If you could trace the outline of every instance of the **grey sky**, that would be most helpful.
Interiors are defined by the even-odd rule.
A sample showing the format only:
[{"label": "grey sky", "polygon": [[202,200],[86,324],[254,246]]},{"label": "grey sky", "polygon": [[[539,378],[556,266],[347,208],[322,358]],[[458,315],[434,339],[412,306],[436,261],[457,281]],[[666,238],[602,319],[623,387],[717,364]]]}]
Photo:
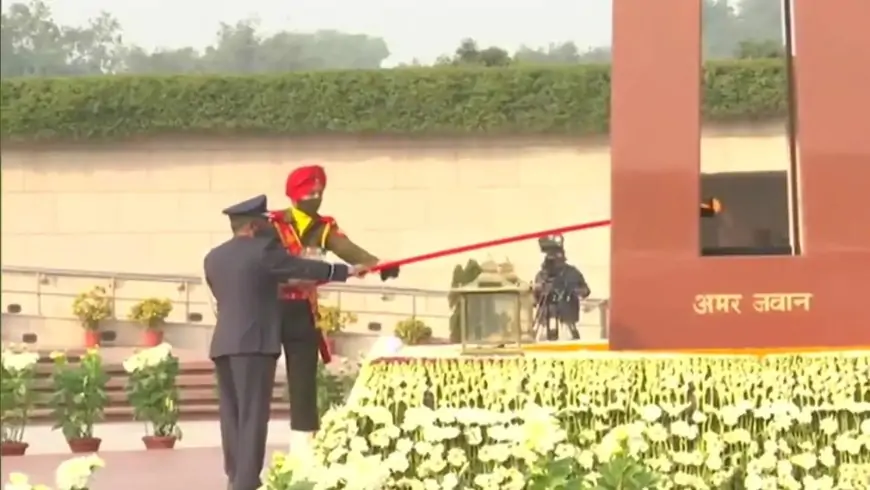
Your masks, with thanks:
[{"label": "grey sky", "polygon": [[231,23],[250,17],[259,18],[264,32],[283,30],[306,31],[330,29],[381,36],[386,39],[392,54],[386,65],[409,61],[415,57],[424,62],[431,62],[439,55],[451,52],[463,37],[473,37],[483,46],[496,45],[515,50],[519,45],[544,46],[552,42],[574,41],[581,49],[610,44],[611,30],[611,0],[537,0],[533,1],[459,0],[300,0],[290,1],[268,0],[47,0],[58,23],[80,26],[103,10],[113,13],[124,26],[125,41],[148,48],[192,46],[201,48],[212,42],[220,21]]}]

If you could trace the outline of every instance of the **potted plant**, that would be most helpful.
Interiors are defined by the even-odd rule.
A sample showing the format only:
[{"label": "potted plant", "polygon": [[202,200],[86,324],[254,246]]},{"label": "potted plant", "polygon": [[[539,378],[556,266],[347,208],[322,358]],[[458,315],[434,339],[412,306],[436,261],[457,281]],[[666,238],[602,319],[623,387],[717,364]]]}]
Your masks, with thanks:
[{"label": "potted plant", "polygon": [[432,339],[433,333],[432,329],[419,319],[413,317],[397,323],[394,332],[395,336],[401,340],[406,345],[417,345],[427,343]]},{"label": "potted plant", "polygon": [[342,330],[348,325],[356,322],[358,318],[353,312],[342,312],[338,306],[318,305],[318,317],[316,323],[317,327],[325,334],[328,346],[331,352],[335,352],[335,340],[334,335]]},{"label": "potted plant", "polygon": [[179,372],[179,361],[172,353],[171,345],[164,343],[138,352],[123,362],[124,369],[129,375],[126,386],[127,397],[134,410],[134,420],[146,422],[146,434],[142,439],[147,450],[172,449],[181,437],[181,431],[178,425],[179,415],[179,390],[177,384]]},{"label": "potted plant", "polygon": [[140,323],[144,327],[143,344],[146,347],[154,347],[160,345],[163,341],[163,327],[166,319],[173,309],[172,301],[168,299],[152,298],[146,298],[132,306],[128,316],[130,320]]},{"label": "potted plant", "polygon": [[51,355],[53,361],[52,382],[52,392],[49,402],[55,422],[54,429],[60,429],[73,453],[95,452],[100,448],[101,439],[94,437],[94,425],[102,419],[108,402],[106,387],[109,377],[103,366],[101,355],[97,349],[89,349],[81,358],[80,363],[71,363],[64,353],[56,352]]},{"label": "potted plant", "polygon": [[99,344],[99,330],[100,322],[111,317],[112,313],[112,300],[108,295],[105,287],[101,286],[95,286],[91,290],[83,292],[77,295],[73,303],[73,313],[79,320],[85,331],[85,348],[93,348]]},{"label": "potted plant", "polygon": [[36,366],[39,360],[39,355],[31,352],[21,352],[10,349],[3,349],[1,354],[2,358],[2,368],[0,368],[0,456],[20,456],[24,454],[29,446],[23,439],[30,412],[34,405],[33,394],[33,383]]}]

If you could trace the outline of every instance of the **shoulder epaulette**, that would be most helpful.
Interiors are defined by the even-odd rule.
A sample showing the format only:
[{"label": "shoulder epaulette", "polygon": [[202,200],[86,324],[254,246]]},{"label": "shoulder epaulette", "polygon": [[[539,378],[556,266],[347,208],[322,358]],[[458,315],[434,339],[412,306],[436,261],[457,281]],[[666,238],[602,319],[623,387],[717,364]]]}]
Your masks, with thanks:
[{"label": "shoulder epaulette", "polygon": [[337,222],[336,221],[333,217],[325,216],[319,216],[320,221],[325,224],[335,227],[337,226]]},{"label": "shoulder epaulette", "polygon": [[286,222],[285,218],[286,214],[284,210],[277,210],[275,211],[271,211],[267,213],[268,219],[272,222]]}]

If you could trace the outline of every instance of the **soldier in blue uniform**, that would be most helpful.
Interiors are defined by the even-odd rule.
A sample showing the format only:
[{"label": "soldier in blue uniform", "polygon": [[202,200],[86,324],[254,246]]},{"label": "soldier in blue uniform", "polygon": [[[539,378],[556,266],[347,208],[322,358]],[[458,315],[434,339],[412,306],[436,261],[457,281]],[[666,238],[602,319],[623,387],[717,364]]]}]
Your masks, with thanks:
[{"label": "soldier in blue uniform", "polygon": [[217,320],[210,348],[210,356],[216,367],[219,394],[221,431],[225,470],[231,490],[255,490],[260,487],[260,476],[264,461],[269,419],[277,362],[281,349],[281,304],[276,292],[278,285],[289,280],[318,282],[337,281],[342,282],[363,271],[341,264],[334,264],[292,256],[283,247],[267,217],[267,200],[263,194],[225,209],[223,213],[229,217],[234,236],[210,251],[204,259],[205,279],[216,302]]}]

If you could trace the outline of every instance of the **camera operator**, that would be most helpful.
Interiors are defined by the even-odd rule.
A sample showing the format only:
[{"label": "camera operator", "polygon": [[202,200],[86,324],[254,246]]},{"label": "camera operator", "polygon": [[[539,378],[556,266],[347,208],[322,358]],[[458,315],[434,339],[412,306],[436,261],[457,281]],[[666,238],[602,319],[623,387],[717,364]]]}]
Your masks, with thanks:
[{"label": "camera operator", "polygon": [[537,307],[535,323],[536,330],[545,329],[547,340],[558,340],[560,327],[565,325],[574,341],[581,337],[577,328],[580,318],[580,302],[589,296],[591,291],[582,274],[576,267],[567,263],[561,234],[539,239],[539,246],[545,257],[541,269],[537,274],[534,281],[534,297]]}]

